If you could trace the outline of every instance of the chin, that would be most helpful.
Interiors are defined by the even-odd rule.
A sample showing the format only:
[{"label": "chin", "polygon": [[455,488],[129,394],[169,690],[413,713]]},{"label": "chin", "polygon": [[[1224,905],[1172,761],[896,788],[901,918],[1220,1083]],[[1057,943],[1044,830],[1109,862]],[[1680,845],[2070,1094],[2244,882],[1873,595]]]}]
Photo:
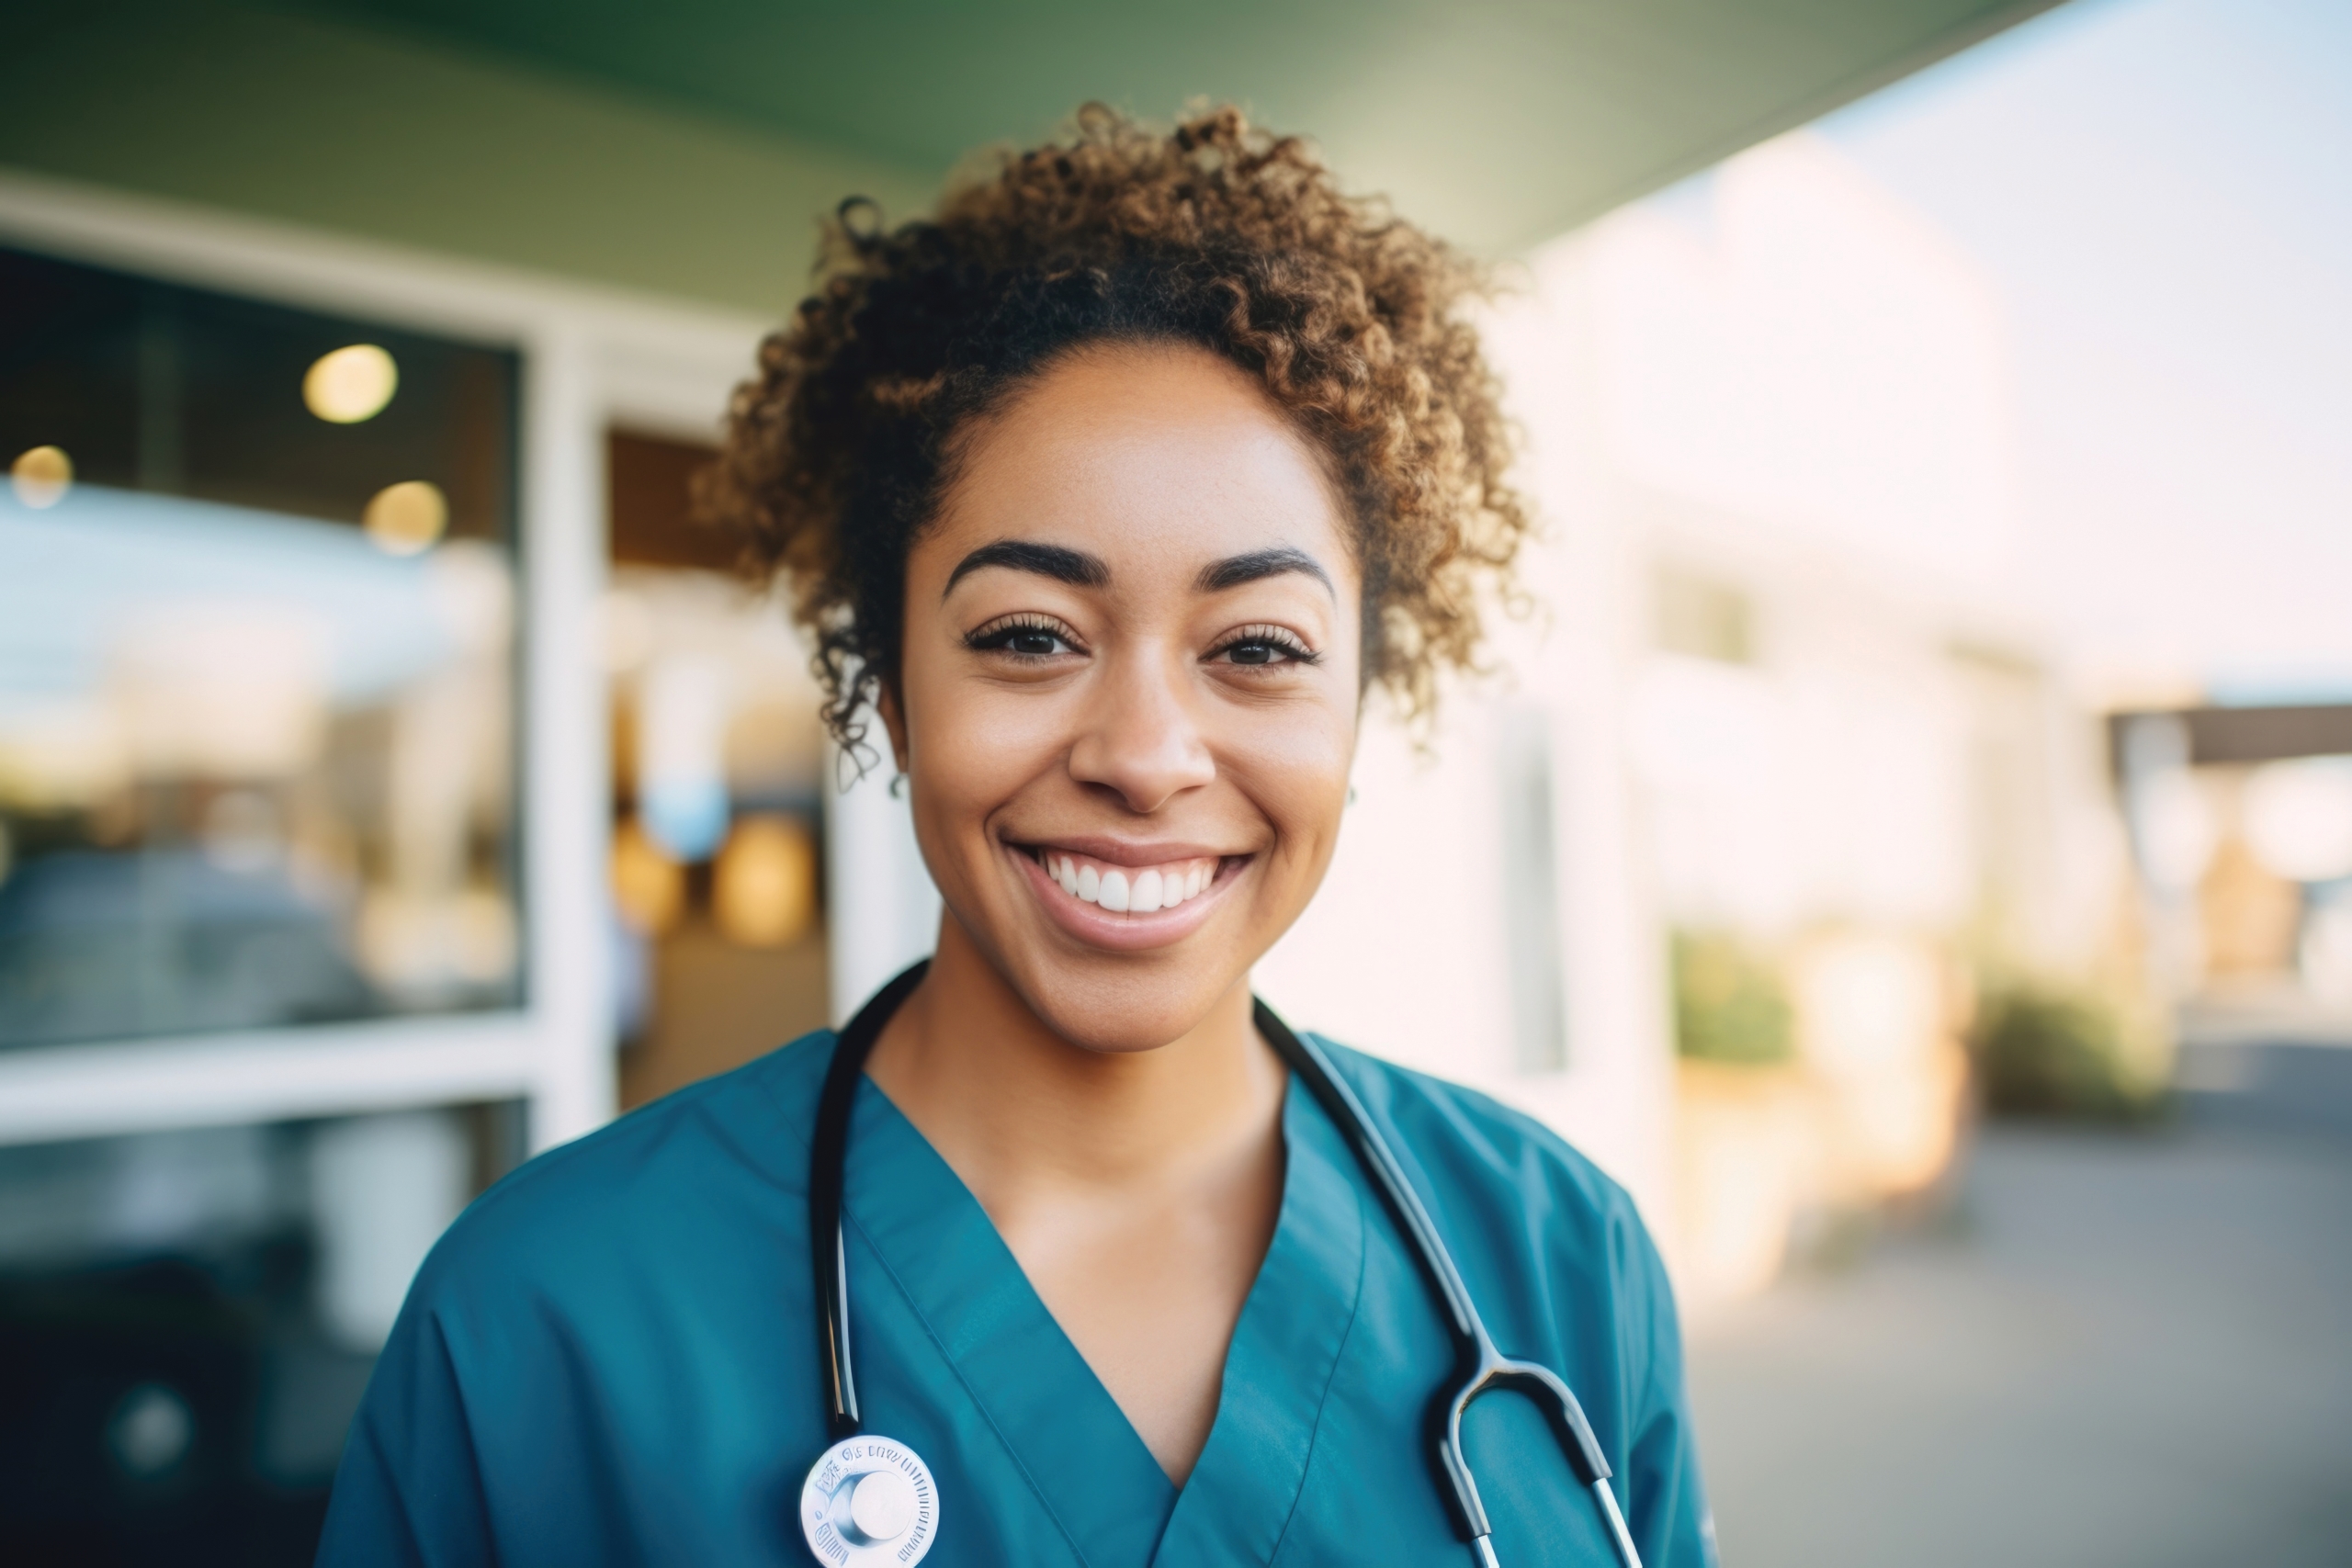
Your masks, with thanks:
[{"label": "chin", "polygon": [[1227,954],[1071,955],[1029,948],[998,967],[1041,1022],[1066,1043],[1094,1053],[1118,1055],[1152,1051],[1176,1042],[1196,1030],[1247,976],[1249,968]]}]

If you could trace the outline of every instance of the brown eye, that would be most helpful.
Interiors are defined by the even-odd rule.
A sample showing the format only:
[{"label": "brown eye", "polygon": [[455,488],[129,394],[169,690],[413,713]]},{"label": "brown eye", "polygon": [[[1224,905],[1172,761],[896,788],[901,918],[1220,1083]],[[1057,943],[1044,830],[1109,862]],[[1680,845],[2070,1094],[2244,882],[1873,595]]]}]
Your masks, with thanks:
[{"label": "brown eye", "polygon": [[1075,635],[1063,626],[1039,618],[1025,617],[986,625],[966,637],[967,646],[975,651],[1002,652],[1019,659],[1041,659],[1079,652]]},{"label": "brown eye", "polygon": [[1245,629],[1216,649],[1209,659],[1244,667],[1263,667],[1285,665],[1312,665],[1319,661],[1319,656],[1300,644],[1294,637],[1277,628],[1259,627]]}]

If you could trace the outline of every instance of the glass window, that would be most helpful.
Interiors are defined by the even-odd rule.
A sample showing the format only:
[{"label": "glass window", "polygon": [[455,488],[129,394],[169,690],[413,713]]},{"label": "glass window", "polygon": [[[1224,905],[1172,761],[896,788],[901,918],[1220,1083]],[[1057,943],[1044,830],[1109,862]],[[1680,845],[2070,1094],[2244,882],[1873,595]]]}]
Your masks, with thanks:
[{"label": "glass window", "polygon": [[515,464],[518,358],[511,352],[0,249],[0,1048],[508,1006],[520,1000],[516,847]]},{"label": "glass window", "polygon": [[511,1102],[290,1123],[201,1128],[0,1149],[0,1388],[7,1392],[0,1436],[0,1529],[12,1563],[232,1562],[262,1568],[310,1563],[350,1420],[415,1268],[462,1205],[519,1159],[524,1112]]}]

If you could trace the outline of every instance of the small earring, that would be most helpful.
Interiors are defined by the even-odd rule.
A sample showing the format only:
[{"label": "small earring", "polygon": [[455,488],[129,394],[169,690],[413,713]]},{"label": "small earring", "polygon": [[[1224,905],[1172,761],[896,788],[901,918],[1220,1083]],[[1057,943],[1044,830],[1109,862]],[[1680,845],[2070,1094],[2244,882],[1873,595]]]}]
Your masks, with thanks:
[{"label": "small earring", "polygon": [[894,799],[905,798],[909,775],[901,772],[895,774],[887,787],[889,796]]},{"label": "small earring", "polygon": [[1346,794],[1346,805],[1351,807],[1356,803],[1358,796],[1356,788],[1351,784]]}]

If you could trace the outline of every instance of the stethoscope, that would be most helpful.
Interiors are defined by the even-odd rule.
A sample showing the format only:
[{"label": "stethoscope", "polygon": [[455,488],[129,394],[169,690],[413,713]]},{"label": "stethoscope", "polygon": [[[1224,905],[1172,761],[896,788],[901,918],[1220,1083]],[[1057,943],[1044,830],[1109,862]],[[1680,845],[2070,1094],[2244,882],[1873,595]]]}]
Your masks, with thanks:
[{"label": "stethoscope", "polygon": [[[883,1026],[924,976],[928,960],[907,970],[872,998],[839,1035],[820,1093],[812,1145],[808,1203],[831,1443],[804,1483],[800,1519],[812,1551],[830,1568],[864,1568],[868,1563],[914,1568],[937,1537],[939,1496],[927,1467],[909,1446],[862,1431],[848,1337],[849,1305],[842,1209],[850,1118],[859,1077]],[[1574,1393],[1550,1369],[1499,1354],[1439,1232],[1391,1148],[1318,1045],[1295,1034],[1261,999],[1254,1004],[1255,1027],[1304,1082],[1347,1140],[1415,1250],[1450,1325],[1464,1376],[1438,1407],[1433,1450],[1440,1487],[1453,1498],[1454,1519],[1483,1568],[1498,1568],[1488,1519],[1460,1440],[1464,1413],[1477,1397],[1498,1387],[1515,1388],[1542,1406],[1570,1467],[1594,1497],[1623,1568],[1642,1567],[1609,1481],[1611,1472]]]}]

